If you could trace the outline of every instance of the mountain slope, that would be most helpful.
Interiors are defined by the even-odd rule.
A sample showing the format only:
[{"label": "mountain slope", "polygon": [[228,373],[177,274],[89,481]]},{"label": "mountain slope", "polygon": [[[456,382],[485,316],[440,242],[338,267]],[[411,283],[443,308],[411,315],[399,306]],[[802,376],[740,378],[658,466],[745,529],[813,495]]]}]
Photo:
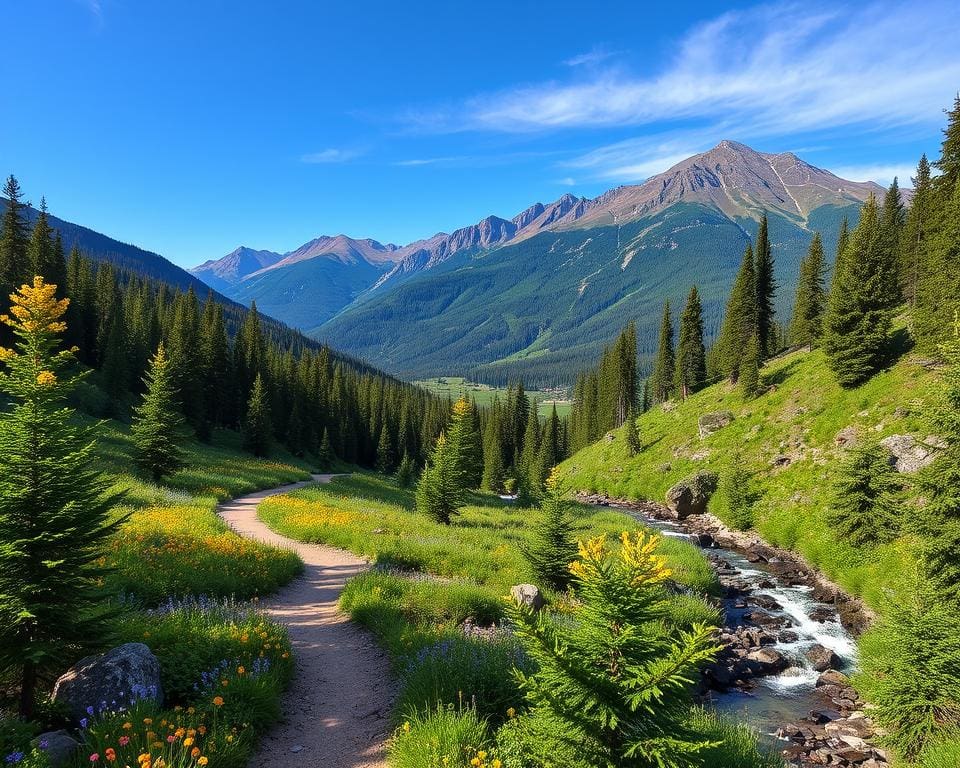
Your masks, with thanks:
[{"label": "mountain slope", "polygon": [[219,291],[225,291],[252,273],[275,264],[284,258],[282,254],[264,250],[255,250],[244,246],[240,246],[228,255],[216,260],[210,260],[190,270],[191,274],[200,279],[208,285]]}]

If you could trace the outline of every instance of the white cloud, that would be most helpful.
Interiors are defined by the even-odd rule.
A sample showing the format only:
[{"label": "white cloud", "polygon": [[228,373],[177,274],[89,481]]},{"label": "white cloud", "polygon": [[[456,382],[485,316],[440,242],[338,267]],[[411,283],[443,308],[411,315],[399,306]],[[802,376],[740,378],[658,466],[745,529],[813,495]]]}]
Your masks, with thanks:
[{"label": "white cloud", "polygon": [[414,167],[449,163],[458,161],[464,159],[460,157],[453,156],[449,157],[443,157],[425,158],[401,160],[393,163],[393,165],[403,167]]},{"label": "white cloud", "polygon": [[335,164],[348,162],[364,154],[364,150],[354,149],[347,149],[329,148],[318,152],[305,154],[301,158],[301,162],[312,164]]},{"label": "white cloud", "polygon": [[610,58],[616,54],[602,46],[594,46],[591,50],[574,56],[564,61],[563,64],[570,67],[577,67],[595,65]]},{"label": "white cloud", "polygon": [[691,132],[632,139],[601,147],[557,165],[564,167],[582,169],[590,174],[593,179],[609,181],[630,182],[642,181],[665,170],[716,143],[716,135]]},{"label": "white cloud", "polygon": [[576,185],[576,180],[572,177],[568,176],[557,180],[556,183],[563,186],[569,186],[571,187]]},{"label": "white cloud", "polygon": [[533,83],[470,98],[453,108],[409,115],[411,123],[421,130],[444,132],[479,130],[518,133],[577,127],[649,125],[670,120],[724,121],[747,126],[753,135],[789,134],[855,125],[877,128],[940,121],[942,107],[950,102],[960,81],[960,62],[954,36],[943,31],[960,27],[960,4],[935,0],[921,4],[878,2],[862,6],[829,6],[815,11],[800,5],[780,4],[727,13],[687,31],[658,75],[642,77],[618,67],[591,69],[589,78]]},{"label": "white cloud", "polygon": [[900,188],[912,187],[912,178],[916,173],[916,164],[902,163],[904,164],[874,164],[836,167],[831,169],[836,175],[847,180],[860,182],[873,181],[887,187],[896,176]]}]

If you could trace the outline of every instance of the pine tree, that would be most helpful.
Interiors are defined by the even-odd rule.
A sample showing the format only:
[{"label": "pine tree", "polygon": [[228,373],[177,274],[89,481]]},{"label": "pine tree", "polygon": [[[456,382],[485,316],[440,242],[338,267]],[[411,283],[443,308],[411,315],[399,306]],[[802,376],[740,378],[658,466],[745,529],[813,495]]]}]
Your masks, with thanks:
[{"label": "pine tree", "polygon": [[913,312],[915,322],[919,286],[926,277],[926,251],[930,235],[934,228],[935,200],[929,162],[924,153],[919,162],[916,176],[912,179],[914,192],[910,207],[907,214],[902,237],[901,250],[901,282],[903,293]]},{"label": "pine tree", "polygon": [[562,741],[578,744],[578,754],[590,755],[589,765],[685,768],[702,765],[702,751],[709,745],[685,728],[692,685],[699,676],[699,666],[714,657],[717,651],[711,628],[699,623],[685,629],[671,626],[663,585],[670,574],[656,548],[656,539],[623,534],[619,553],[611,553],[602,537],[579,545],[580,558],[570,566],[580,602],[573,617],[557,618],[512,604],[507,612],[517,638],[537,669],[532,673],[516,673],[531,708],[530,719],[547,718],[551,726],[545,733],[562,734]]},{"label": "pine tree", "polygon": [[334,452],[332,446],[329,429],[325,427],[323,431],[322,437],[318,451],[317,459],[320,467],[326,469],[330,467],[334,459]]},{"label": "pine tree", "polygon": [[564,499],[558,476],[553,472],[546,482],[540,508],[540,519],[534,530],[530,543],[521,549],[537,578],[544,584],[557,591],[566,590],[572,578],[568,565],[576,558],[577,546],[573,533],[574,525],[568,502]]},{"label": "pine tree", "polygon": [[960,177],[960,93],[955,98],[953,108],[947,111],[947,125],[943,132],[944,138],[941,147],[941,156],[934,165],[941,173],[934,182],[944,197],[951,195]]},{"label": "pine tree", "polygon": [[840,260],[825,313],[823,345],[830,366],[842,387],[851,387],[862,383],[880,368],[889,352],[891,324],[889,287],[893,279],[890,274],[894,266],[883,253],[876,199],[871,195],[863,206],[860,219]]},{"label": "pine tree", "polygon": [[900,489],[895,470],[891,467],[886,449],[875,443],[867,443],[850,449],[834,481],[834,500],[829,515],[831,524],[835,527],[840,538],[855,547],[862,547],[893,540],[898,534],[901,514]]},{"label": "pine tree", "polygon": [[381,473],[386,475],[391,473],[395,466],[394,449],[389,430],[385,423],[381,428],[377,447],[376,464],[376,470]]},{"label": "pine tree", "polygon": [[[540,431],[538,407],[536,401],[532,401],[523,440],[523,447],[519,464],[517,468],[518,488],[518,496],[522,484],[526,493],[530,494],[531,500],[537,498],[541,489],[541,483],[539,477],[539,466],[537,460],[540,450]],[[524,482],[520,483],[521,476]]]},{"label": "pine tree", "polygon": [[243,426],[243,448],[257,457],[265,457],[269,455],[272,441],[272,428],[267,394],[262,375],[257,373],[247,404],[246,415]]},{"label": "pine tree", "polygon": [[179,410],[176,387],[174,383],[172,366],[161,342],[150,361],[150,366],[144,381],[146,388],[142,403],[135,408],[131,431],[136,452],[135,463],[143,470],[149,473],[156,483],[184,466],[183,453],[179,445],[183,417]]},{"label": "pine tree", "polygon": [[820,233],[816,232],[812,240],[807,253],[801,261],[797,290],[790,333],[790,340],[793,345],[813,348],[819,341],[822,333],[823,317],[826,308],[825,269],[824,253]]},{"label": "pine tree", "polygon": [[37,277],[14,295],[10,316],[2,319],[16,337],[15,349],[0,348],[0,389],[11,401],[0,413],[0,543],[0,670],[18,673],[21,716],[31,719],[39,677],[80,656],[79,650],[100,644],[107,635],[109,614],[99,582],[104,572],[97,564],[103,555],[110,535],[124,519],[109,520],[109,508],[114,499],[103,496],[104,481],[95,469],[94,440],[100,427],[80,427],[63,403],[79,378],[63,375],[72,358],[71,352],[57,351],[68,301],[55,299],[56,287]]},{"label": "pine tree", "polygon": [[459,471],[457,457],[451,449],[450,443],[442,432],[437,440],[429,461],[422,473],[416,489],[416,510],[441,524],[449,525],[453,516],[457,514],[464,503],[464,491],[462,478]]},{"label": "pine tree", "polygon": [[631,410],[625,423],[626,435],[626,440],[629,456],[637,456],[642,450],[642,443],[640,439],[637,422],[634,414]]},{"label": "pine tree", "polygon": [[501,440],[501,429],[499,407],[495,402],[489,417],[484,435],[484,450],[483,473],[481,485],[483,490],[494,493],[502,493],[505,475],[505,470],[503,462],[503,450]]},{"label": "pine tree", "polygon": [[397,485],[401,488],[409,488],[414,479],[415,473],[415,468],[413,462],[408,453],[405,452],[397,470],[395,478]]},{"label": "pine tree", "polygon": [[676,363],[676,375],[677,387],[684,401],[691,394],[700,390],[706,382],[706,352],[704,342],[704,325],[702,308],[697,287],[693,286],[690,291],[681,318],[679,340]]},{"label": "pine tree", "polygon": [[768,223],[766,213],[761,216],[756,243],[755,285],[756,297],[756,328],[761,358],[761,362],[776,353],[775,318],[775,299],[777,287],[774,272],[774,259],[768,233]]},{"label": "pine tree", "polygon": [[752,487],[752,476],[745,466],[740,452],[734,452],[726,472],[722,476],[720,486],[721,495],[725,503],[726,511],[725,521],[735,529],[743,531],[748,530],[753,524],[753,509],[755,502],[755,494]]},{"label": "pine tree", "polygon": [[41,198],[39,212],[27,248],[27,259],[30,271],[35,275],[42,275],[47,283],[52,283],[55,276],[53,232],[48,223],[46,200]]},{"label": "pine tree", "polygon": [[830,291],[832,292],[836,284],[837,275],[840,270],[843,256],[849,244],[850,236],[850,231],[846,215],[842,220],[838,236],[833,268]]},{"label": "pine tree", "polygon": [[670,399],[673,393],[676,363],[673,340],[673,328],[669,302],[667,301],[664,306],[658,341],[658,349],[650,379],[653,398],[655,402],[661,403]]},{"label": "pine tree", "polygon": [[901,250],[906,214],[899,190],[898,182],[895,177],[884,198],[880,214],[880,223],[881,253],[887,262],[884,271],[888,283],[883,290],[887,295],[891,309],[900,304],[902,299],[902,286],[900,275],[903,258]]},{"label": "pine tree", "polygon": [[23,212],[22,190],[15,177],[10,174],[5,183],[1,194],[8,200],[0,224],[0,294],[5,302],[7,296],[26,279],[29,268],[27,256],[28,240],[27,227]]},{"label": "pine tree", "polygon": [[758,395],[761,387],[760,374],[760,342],[758,336],[755,332],[747,343],[740,366],[739,375],[739,382],[744,399],[752,399]]},{"label": "pine tree", "polygon": [[538,488],[543,487],[553,467],[563,459],[561,443],[561,428],[555,401],[552,406],[551,413],[544,426],[540,442],[539,450],[536,461],[537,465],[535,483]]},{"label": "pine tree", "polygon": [[739,380],[742,359],[751,338],[756,332],[756,285],[752,247],[748,244],[728,300],[721,330],[716,346],[717,363],[720,373],[729,378],[733,384]]}]

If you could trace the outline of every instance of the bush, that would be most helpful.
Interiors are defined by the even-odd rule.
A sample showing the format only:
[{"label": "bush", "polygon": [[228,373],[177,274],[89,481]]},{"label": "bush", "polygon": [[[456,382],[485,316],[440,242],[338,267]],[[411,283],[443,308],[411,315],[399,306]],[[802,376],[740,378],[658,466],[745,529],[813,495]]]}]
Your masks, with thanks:
[{"label": "bush", "polygon": [[918,768],[956,768],[960,763],[960,733],[954,732],[942,737],[923,751],[917,761]]},{"label": "bush", "polygon": [[414,712],[432,709],[434,706],[458,703],[462,700],[468,701],[480,717],[495,723],[506,719],[508,710],[520,706],[523,697],[512,671],[516,668],[529,673],[530,663],[519,646],[510,636],[492,640],[452,636],[420,649],[409,661],[401,677],[401,692],[396,706],[402,717]]},{"label": "bush", "polygon": [[508,768],[551,768],[558,765],[567,768],[595,768],[599,765],[604,765],[603,756],[589,752],[591,741],[582,730],[556,718],[548,709],[542,708],[511,718],[496,731],[496,754]]},{"label": "bush", "polygon": [[784,762],[774,748],[764,748],[759,745],[757,733],[747,726],[732,720],[718,713],[700,708],[695,708],[688,723],[690,729],[713,743],[702,751],[700,756],[703,768],[782,768]]},{"label": "bush", "polygon": [[390,744],[388,761],[392,768],[483,768],[493,763],[488,763],[487,743],[489,738],[486,725],[472,708],[450,705],[412,714],[397,731]]},{"label": "bush", "polygon": [[753,509],[756,499],[755,493],[752,487],[752,474],[745,468],[740,453],[735,453],[727,470],[722,476],[721,485],[721,493],[725,509],[724,520],[732,527],[741,531],[750,529],[753,524]]}]

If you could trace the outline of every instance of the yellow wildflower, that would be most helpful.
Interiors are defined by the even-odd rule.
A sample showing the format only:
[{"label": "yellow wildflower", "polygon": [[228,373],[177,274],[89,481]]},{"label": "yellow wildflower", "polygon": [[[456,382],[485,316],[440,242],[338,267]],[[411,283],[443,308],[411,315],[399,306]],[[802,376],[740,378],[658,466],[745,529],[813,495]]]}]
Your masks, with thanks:
[{"label": "yellow wildflower", "polygon": [[206,766],[208,763],[208,758],[205,756],[200,756],[197,761],[198,765],[202,766]]},{"label": "yellow wildflower", "polygon": [[516,713],[516,712],[515,708],[511,707],[507,709],[507,714],[509,719],[513,719],[515,717]]},{"label": "yellow wildflower", "polygon": [[194,739],[190,737],[188,737],[184,739],[183,743],[185,747],[189,747],[193,745],[194,743]]},{"label": "yellow wildflower", "polygon": [[408,734],[411,730],[411,725],[409,721],[405,721],[402,727],[404,732]]},{"label": "yellow wildflower", "polygon": [[36,381],[39,386],[49,387],[54,385],[57,380],[55,374],[47,369],[39,373],[36,378]]},{"label": "yellow wildflower", "polygon": [[220,696],[215,696],[212,701],[214,705],[219,707],[223,705],[224,703],[224,699]]},{"label": "yellow wildflower", "polygon": [[0,362],[5,362],[13,358],[16,353],[11,349],[0,347]]}]

